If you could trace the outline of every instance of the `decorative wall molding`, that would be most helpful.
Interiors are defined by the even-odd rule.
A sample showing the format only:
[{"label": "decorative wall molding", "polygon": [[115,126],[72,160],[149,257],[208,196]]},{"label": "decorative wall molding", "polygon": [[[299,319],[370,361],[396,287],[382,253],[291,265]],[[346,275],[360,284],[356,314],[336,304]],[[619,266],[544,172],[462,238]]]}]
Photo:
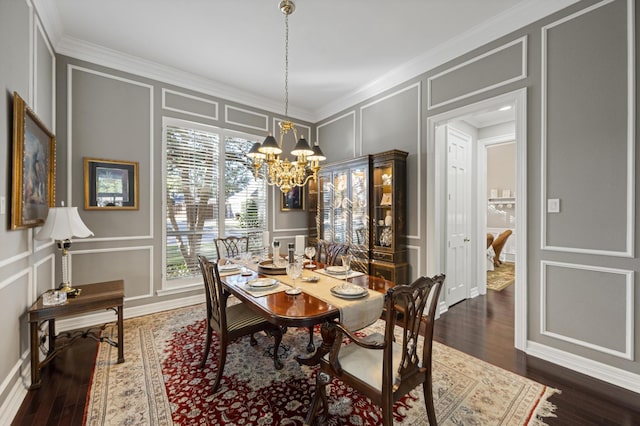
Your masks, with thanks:
[{"label": "decorative wall molding", "polygon": [[541,50],[541,179],[541,209],[540,213],[541,221],[541,250],[609,256],[634,257],[635,221],[635,123],[636,116],[635,107],[636,100],[635,79],[635,63],[636,59],[635,44],[635,16],[633,0],[627,0],[627,133],[627,149],[626,234],[625,251],[592,249],[558,246],[552,246],[547,243],[547,178],[547,105],[548,99],[547,88],[547,34],[549,30],[613,2],[615,0],[605,0],[570,15],[564,17],[541,28],[542,45]]},{"label": "decorative wall molding", "polygon": [[[489,51],[476,56],[469,60],[462,63],[458,64],[439,73],[427,78],[427,110],[434,109],[466,98],[492,90],[523,79],[527,77],[527,36],[523,36]],[[510,47],[518,44],[522,44],[521,66],[521,70],[520,74],[506,80],[493,84],[436,104],[433,104],[431,97],[433,81],[442,76],[452,72],[497,53]]]},{"label": "decorative wall molding", "polygon": [[38,48],[37,37],[40,35],[46,47],[51,60],[51,106],[51,123],[47,123],[47,128],[49,128],[53,134],[56,134],[56,57],[40,19],[39,20],[36,14],[34,20],[35,21],[33,39],[32,55],[33,57],[33,103],[33,109],[42,119],[42,111],[39,110],[39,105],[38,92],[39,94],[38,80],[36,73],[38,69]]},{"label": "decorative wall molding", "polygon": [[406,249],[415,251],[417,254],[418,262],[417,267],[418,265],[417,271],[414,275],[410,281],[412,282],[414,280],[419,276],[423,276],[422,267],[423,263],[421,257],[421,246],[405,245]]},{"label": "decorative wall molding", "polygon": [[[22,383],[30,383],[30,371],[28,372],[28,376],[21,379],[21,371],[23,363],[23,359],[19,359],[12,367],[0,386],[0,394],[4,394],[7,392],[7,397],[0,406],[0,424],[8,425],[12,423],[16,414],[17,414],[23,401],[27,394],[27,387]],[[10,391],[6,391],[13,384]]]},{"label": "decorative wall molding", "polygon": [[[218,120],[219,103],[215,101],[192,95],[168,89],[162,87],[162,107],[163,109],[180,113],[193,116],[200,117],[212,120]],[[166,94],[171,94],[177,96],[198,101],[207,104],[213,105],[213,111],[211,115],[197,113],[190,111],[172,107],[167,104]]]},{"label": "decorative wall molding", "polygon": [[640,394],[640,375],[589,359],[557,349],[549,347],[533,341],[527,341],[526,354],[536,357],[572,370],[623,388],[627,389]]},{"label": "decorative wall molding", "polygon": [[22,259],[29,257],[31,253],[31,250],[27,250],[0,261],[0,268],[2,268],[8,265],[21,260]]},{"label": "decorative wall molding", "polygon": [[416,208],[415,217],[418,218],[417,223],[417,235],[407,235],[406,237],[410,239],[422,239],[421,225],[422,183],[422,154],[421,150],[422,124],[421,110],[422,100],[422,84],[419,80],[418,82],[402,88],[385,96],[368,103],[360,107],[360,152],[363,153],[363,117],[365,109],[384,101],[390,98],[411,90],[417,90],[417,103],[416,107],[417,121],[417,128],[416,153],[418,160],[418,171],[417,188],[418,200]]},{"label": "decorative wall molding", "polygon": [[[225,123],[236,125],[246,128],[268,132],[268,126],[269,116],[265,114],[259,113],[246,109],[230,105],[225,105]],[[264,119],[264,126],[260,127],[247,124],[230,120],[229,117],[229,111],[231,110],[238,111],[258,117]]]},{"label": "decorative wall molding", "polygon": [[[353,155],[354,159],[357,155],[356,152],[356,112],[352,110],[346,113],[336,117],[328,121],[321,124],[316,127],[316,141],[321,142],[320,137],[320,128],[324,127],[351,115],[352,116],[353,136],[352,144],[353,146]],[[362,155],[362,144],[360,144],[360,155]]]},{"label": "decorative wall molding", "polygon": [[134,251],[149,251],[149,267],[148,274],[149,278],[148,287],[148,292],[142,295],[126,297],[124,298],[125,302],[135,300],[142,299],[154,296],[153,288],[154,276],[154,269],[153,246],[133,246],[129,247],[122,247],[98,249],[76,250],[69,252],[69,280],[73,283],[72,271],[73,273],[73,257],[76,256],[99,253],[106,253]]},{"label": "decorative wall molding", "polygon": [[38,271],[41,265],[45,264],[46,262],[50,263],[48,275],[51,279],[49,289],[53,289],[56,288],[55,279],[55,254],[51,253],[50,255],[45,257],[37,262],[33,266],[33,279],[30,286],[30,291],[28,296],[28,300],[35,300],[39,296],[37,287],[38,281]]},{"label": "decorative wall molding", "polygon": [[[72,183],[74,182],[80,185],[84,182],[82,177],[74,181],[73,176],[72,160],[73,144],[73,71],[83,72],[145,88],[149,90],[149,114],[150,120],[149,127],[149,182],[154,182],[154,97],[153,95],[154,87],[148,84],[80,66],[69,64],[67,68],[67,194],[68,196],[67,205],[73,206],[72,195]],[[149,199],[149,226],[147,235],[98,238],[89,238],[77,241],[86,243],[100,241],[121,241],[137,239],[152,239],[154,226],[154,191],[147,191]]]},{"label": "decorative wall molding", "polygon": [[[635,335],[634,324],[635,315],[634,308],[634,270],[628,270],[562,262],[550,261],[541,261],[540,266],[541,287],[540,298],[540,333],[543,335],[584,347],[621,358],[629,360],[633,360],[634,350],[634,339]],[[548,330],[546,322],[546,294],[548,284],[546,278],[546,271],[548,266],[552,266],[560,268],[573,269],[620,275],[625,277],[625,331],[625,349],[623,353],[619,351],[582,340],[567,336]]]}]

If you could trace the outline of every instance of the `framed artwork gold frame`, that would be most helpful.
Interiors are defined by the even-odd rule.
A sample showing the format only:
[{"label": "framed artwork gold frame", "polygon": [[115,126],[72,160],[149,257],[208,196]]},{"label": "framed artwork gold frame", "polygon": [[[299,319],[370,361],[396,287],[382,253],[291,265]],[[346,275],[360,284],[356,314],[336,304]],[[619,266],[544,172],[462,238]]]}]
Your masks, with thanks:
[{"label": "framed artwork gold frame", "polygon": [[84,210],[139,210],[138,169],[138,162],[111,160],[91,158],[84,158]]},{"label": "framed artwork gold frame", "polygon": [[13,145],[11,226],[12,230],[28,228],[43,225],[46,219],[49,208],[54,206],[55,200],[55,137],[19,95],[14,91],[13,114]]}]

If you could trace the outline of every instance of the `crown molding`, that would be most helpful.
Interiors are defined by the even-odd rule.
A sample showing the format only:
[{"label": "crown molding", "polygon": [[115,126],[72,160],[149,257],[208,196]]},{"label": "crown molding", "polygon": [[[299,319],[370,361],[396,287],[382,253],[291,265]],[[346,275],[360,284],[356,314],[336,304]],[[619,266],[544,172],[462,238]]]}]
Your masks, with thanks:
[{"label": "crown molding", "polygon": [[316,122],[342,111],[420,75],[432,69],[499,38],[509,34],[553,13],[579,1],[580,0],[555,0],[551,2],[544,2],[537,0],[527,0],[481,24],[472,28],[456,37],[417,57],[407,62],[351,93],[314,111]]},{"label": "crown molding", "polygon": [[[405,63],[354,91],[314,111],[303,109],[293,105],[289,107],[291,117],[315,123],[329,117],[420,75],[436,67],[532,23],[555,12],[579,1],[580,0],[557,0],[551,1],[525,0],[512,8],[442,44],[428,52]],[[228,85],[171,67],[120,52],[64,35],[64,31],[57,7],[49,0],[33,0],[44,27],[57,53],[181,87],[246,105],[272,112],[280,110],[282,106],[279,100],[258,96]]]},{"label": "crown molding", "polygon": [[[216,97],[272,112],[280,110],[282,106],[280,102],[265,97],[257,96],[240,89],[175,68],[147,60],[75,38],[63,35],[55,46],[57,53],[78,59],[162,82]],[[289,107],[290,116],[305,121],[311,121],[315,118],[312,113],[301,108]]]}]

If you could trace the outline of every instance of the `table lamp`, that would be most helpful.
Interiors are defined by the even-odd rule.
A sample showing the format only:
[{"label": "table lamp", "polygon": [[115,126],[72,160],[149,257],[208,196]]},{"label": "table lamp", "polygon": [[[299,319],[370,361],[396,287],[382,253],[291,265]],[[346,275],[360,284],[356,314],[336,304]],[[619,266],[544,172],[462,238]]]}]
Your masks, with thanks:
[{"label": "table lamp", "polygon": [[71,245],[71,238],[78,237],[82,238],[95,235],[86,226],[82,221],[78,213],[77,207],[64,207],[64,202],[61,207],[53,207],[49,209],[47,218],[43,226],[34,238],[37,240],[45,240],[52,239],[56,240],[57,247],[62,250],[62,282],[59,289],[66,292],[69,297],[73,297],[79,294],[78,290],[71,287],[68,277],[68,251]]}]

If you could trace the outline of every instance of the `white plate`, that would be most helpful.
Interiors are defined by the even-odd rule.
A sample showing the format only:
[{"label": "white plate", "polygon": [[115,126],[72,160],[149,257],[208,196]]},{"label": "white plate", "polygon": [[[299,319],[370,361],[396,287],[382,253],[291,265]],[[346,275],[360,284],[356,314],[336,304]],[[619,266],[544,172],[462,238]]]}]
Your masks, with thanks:
[{"label": "white plate", "polygon": [[286,290],[285,289],[285,293],[289,295],[297,295],[301,293],[303,291],[299,288],[290,288]]},{"label": "white plate", "polygon": [[316,265],[312,263],[306,263],[304,267],[308,269],[312,269],[316,268]]},{"label": "white plate", "polygon": [[342,266],[329,266],[325,268],[325,270],[326,272],[332,274],[345,274],[345,268]]},{"label": "white plate", "polygon": [[318,282],[320,278],[316,276],[311,276],[313,277],[302,277],[301,280],[307,282]]},{"label": "white plate", "polygon": [[331,293],[338,297],[349,298],[359,298],[368,295],[367,289],[351,284],[345,283],[335,286],[330,289]]},{"label": "white plate", "polygon": [[257,279],[251,280],[246,283],[251,287],[256,288],[265,288],[272,287],[278,284],[278,280],[271,278],[259,278]]},{"label": "white plate", "polygon": [[225,272],[239,270],[241,267],[241,265],[233,264],[226,264],[224,265],[220,265],[218,268],[220,272]]}]

